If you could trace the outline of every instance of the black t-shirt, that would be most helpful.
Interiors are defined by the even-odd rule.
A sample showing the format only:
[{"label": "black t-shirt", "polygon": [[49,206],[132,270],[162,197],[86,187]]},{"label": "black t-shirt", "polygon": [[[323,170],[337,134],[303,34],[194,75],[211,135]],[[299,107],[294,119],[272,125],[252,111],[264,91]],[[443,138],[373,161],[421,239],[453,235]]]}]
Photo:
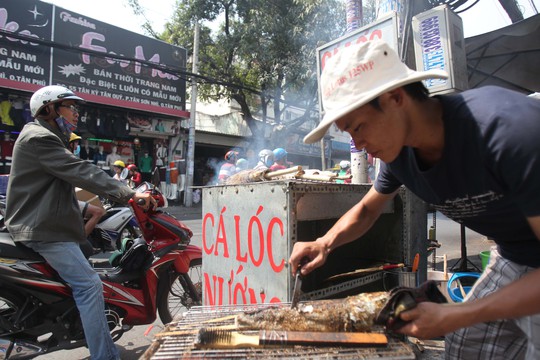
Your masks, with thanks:
[{"label": "black t-shirt", "polygon": [[540,267],[540,243],[527,222],[527,217],[540,215],[540,101],[506,89],[489,86],[453,95],[439,96],[443,106],[443,116],[445,136],[445,144],[441,160],[430,169],[420,169],[414,150],[409,147],[403,148],[398,158],[389,164],[381,163],[381,169],[375,184],[376,190],[381,193],[391,193],[403,184],[415,194],[445,215],[479,233],[493,238],[498,245],[502,256],[520,264],[536,267]]}]

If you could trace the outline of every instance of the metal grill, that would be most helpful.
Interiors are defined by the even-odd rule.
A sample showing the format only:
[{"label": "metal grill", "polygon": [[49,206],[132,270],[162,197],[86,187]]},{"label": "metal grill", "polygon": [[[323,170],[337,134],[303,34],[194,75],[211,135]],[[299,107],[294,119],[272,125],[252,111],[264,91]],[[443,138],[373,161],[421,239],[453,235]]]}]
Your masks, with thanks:
[{"label": "metal grill", "polygon": [[415,359],[414,352],[408,344],[396,338],[389,336],[387,347],[330,347],[296,346],[276,348],[213,349],[198,349],[194,345],[198,331],[204,327],[209,327],[229,325],[234,325],[234,315],[243,311],[250,311],[274,305],[265,304],[265,305],[225,306],[217,308],[201,306],[192,308],[181,318],[170,323],[162,333],[157,334],[153,343],[141,358],[146,360],[185,359],[314,359]]}]

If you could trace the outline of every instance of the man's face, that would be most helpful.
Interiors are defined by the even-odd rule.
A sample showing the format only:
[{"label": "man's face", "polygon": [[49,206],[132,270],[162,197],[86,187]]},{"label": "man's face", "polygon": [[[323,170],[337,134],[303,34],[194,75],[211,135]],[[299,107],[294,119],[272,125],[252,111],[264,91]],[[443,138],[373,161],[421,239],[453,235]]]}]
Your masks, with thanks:
[{"label": "man's face", "polygon": [[75,106],[75,101],[70,100],[66,100],[61,103],[61,104],[57,106],[57,113],[64,118],[70,123],[76,127],[78,122],[79,112],[79,111],[76,105]]},{"label": "man's face", "polygon": [[381,99],[380,103],[382,110],[377,109],[371,105],[367,104],[353,111],[336,121],[336,125],[340,130],[348,132],[351,136],[357,149],[364,149],[372,156],[378,158],[387,163],[389,163],[396,159],[405,143],[404,137],[405,135],[404,122],[395,106],[387,106],[386,101]]}]

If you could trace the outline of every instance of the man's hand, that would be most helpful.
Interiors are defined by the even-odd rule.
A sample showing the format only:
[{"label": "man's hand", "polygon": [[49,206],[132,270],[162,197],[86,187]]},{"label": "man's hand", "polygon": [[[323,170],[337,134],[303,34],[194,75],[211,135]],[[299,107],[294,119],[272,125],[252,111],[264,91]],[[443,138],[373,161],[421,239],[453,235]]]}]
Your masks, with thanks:
[{"label": "man's hand", "polygon": [[321,242],[315,241],[310,242],[297,242],[294,246],[289,261],[292,276],[295,276],[295,272],[301,262],[306,258],[310,261],[302,265],[301,272],[302,275],[306,275],[315,269],[321,266],[325,263],[328,253],[327,248]]},{"label": "man's hand", "polygon": [[139,200],[144,200],[144,205],[142,205],[143,210],[148,210],[150,207],[155,208],[157,207],[157,203],[155,199],[152,197],[150,193],[138,193],[137,191],[133,197],[134,202],[139,205]]},{"label": "man's hand", "polygon": [[467,325],[460,320],[462,316],[460,309],[465,305],[459,304],[438,304],[430,302],[423,302],[418,304],[415,308],[401,313],[401,319],[408,323],[395,332],[422,339],[429,339],[447,334]]}]

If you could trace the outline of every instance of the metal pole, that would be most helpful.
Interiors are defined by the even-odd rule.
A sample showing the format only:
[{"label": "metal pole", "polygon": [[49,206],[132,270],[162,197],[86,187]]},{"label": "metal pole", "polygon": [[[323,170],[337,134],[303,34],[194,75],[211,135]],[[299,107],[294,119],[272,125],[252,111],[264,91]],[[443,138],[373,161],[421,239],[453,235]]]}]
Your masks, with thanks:
[{"label": "metal pole", "polygon": [[[356,149],[352,138],[350,143],[351,157],[351,169],[350,167],[352,178],[351,183],[356,184],[368,183],[367,170],[367,155],[365,151]],[[361,0],[349,0],[346,2],[347,20],[347,32],[351,32],[361,27],[363,22],[363,4]]]},{"label": "metal pole", "polygon": [[[193,196],[192,188],[193,184],[194,164],[195,131],[196,110],[197,94],[197,85],[196,80],[193,76],[192,79],[191,106],[190,113],[189,132],[188,139],[188,147],[186,161],[187,159],[184,204],[187,208],[192,206]],[[198,62],[199,40],[199,24],[197,20],[195,23],[193,57],[192,74],[198,74]]]},{"label": "metal pole", "polygon": [[325,154],[325,141],[324,137],[320,139],[321,155],[321,161],[322,165],[321,168],[322,170],[326,169],[327,165],[327,162]]}]

